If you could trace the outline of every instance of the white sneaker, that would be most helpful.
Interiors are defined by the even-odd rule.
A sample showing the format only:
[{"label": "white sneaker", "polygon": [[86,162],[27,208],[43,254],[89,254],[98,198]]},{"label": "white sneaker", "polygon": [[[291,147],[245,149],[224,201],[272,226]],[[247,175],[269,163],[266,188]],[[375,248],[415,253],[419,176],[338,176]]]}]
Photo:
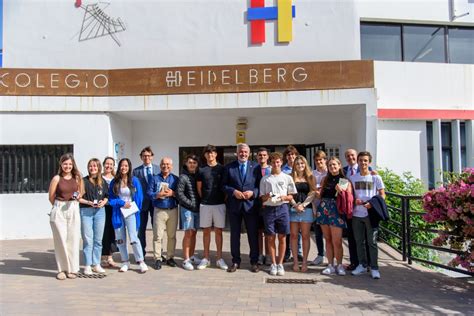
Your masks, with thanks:
[{"label": "white sneaker", "polygon": [[92,268],[92,272],[93,271],[97,273],[105,273],[105,271],[101,266],[100,264],[96,265]]},{"label": "white sneaker", "polygon": [[277,275],[280,276],[284,276],[285,272],[284,268],[282,264],[278,264],[277,267]]},{"label": "white sneaker", "polygon": [[194,255],[190,257],[190,259],[191,263],[195,265],[199,265],[200,264],[202,260],[196,256]]},{"label": "white sneaker", "polygon": [[336,268],[336,274],[342,276],[346,275],[346,273],[345,269],[342,264],[339,264]]},{"label": "white sneaker", "polygon": [[377,270],[371,269],[371,275],[373,279],[380,279],[380,274],[379,270]]},{"label": "white sneaker", "polygon": [[142,261],[139,265],[140,269],[140,273],[146,273],[144,272],[148,271],[148,267],[144,261]]},{"label": "white sneaker", "polygon": [[324,257],[322,256],[317,256],[314,260],[310,262],[310,265],[315,266],[321,265],[324,261]]},{"label": "white sneaker", "polygon": [[203,258],[197,267],[198,270],[202,270],[210,266],[211,264],[209,260],[205,258]]},{"label": "white sneaker", "polygon": [[228,268],[228,267],[223,258],[220,258],[218,261],[217,259],[216,266],[222,270],[227,270]]},{"label": "white sneaker", "polygon": [[273,276],[276,276],[277,274],[277,265],[275,264],[271,264],[269,274]]},{"label": "white sneaker", "polygon": [[352,271],[352,273],[350,274],[355,275],[359,275],[367,272],[367,268],[360,264]]},{"label": "white sneaker", "polygon": [[125,264],[124,262],[119,270],[119,272],[127,272],[130,266],[130,263],[129,262],[125,262]]},{"label": "white sneaker", "polygon": [[194,267],[190,259],[184,261],[183,262],[182,266],[184,270],[190,271],[194,270]]},{"label": "white sneaker", "polygon": [[92,270],[90,266],[85,266],[83,272],[84,275],[91,275],[93,274]]},{"label": "white sneaker", "polygon": [[333,274],[335,273],[335,269],[333,265],[329,264],[321,273],[324,275],[328,275]]}]

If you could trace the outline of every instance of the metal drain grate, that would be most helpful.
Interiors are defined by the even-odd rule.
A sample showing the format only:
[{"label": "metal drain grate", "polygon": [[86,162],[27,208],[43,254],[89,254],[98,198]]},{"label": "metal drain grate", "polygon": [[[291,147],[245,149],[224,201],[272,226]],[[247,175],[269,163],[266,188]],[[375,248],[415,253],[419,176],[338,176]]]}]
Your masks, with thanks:
[{"label": "metal drain grate", "polygon": [[316,279],[294,279],[274,278],[267,278],[265,281],[265,283],[279,284],[316,284]]},{"label": "metal drain grate", "polygon": [[84,275],[86,274],[81,273],[77,273],[77,277],[79,278],[94,279],[101,279],[106,277],[107,275],[102,273],[98,274]]}]

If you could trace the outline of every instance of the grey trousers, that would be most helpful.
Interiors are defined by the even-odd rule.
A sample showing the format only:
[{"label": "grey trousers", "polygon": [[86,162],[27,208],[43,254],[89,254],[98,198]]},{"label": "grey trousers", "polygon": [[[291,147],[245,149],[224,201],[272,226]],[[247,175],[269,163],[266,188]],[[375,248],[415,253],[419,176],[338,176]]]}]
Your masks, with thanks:
[{"label": "grey trousers", "polygon": [[[378,249],[377,244],[378,232],[378,228],[372,228],[370,221],[368,216],[366,217],[353,217],[352,221],[352,225],[357,249],[357,255],[359,260],[359,264],[363,265],[365,267],[369,264],[371,269],[378,270]],[[369,248],[370,260],[370,264],[367,259],[366,244],[367,244]],[[367,237],[367,243],[366,240],[366,235]]]}]

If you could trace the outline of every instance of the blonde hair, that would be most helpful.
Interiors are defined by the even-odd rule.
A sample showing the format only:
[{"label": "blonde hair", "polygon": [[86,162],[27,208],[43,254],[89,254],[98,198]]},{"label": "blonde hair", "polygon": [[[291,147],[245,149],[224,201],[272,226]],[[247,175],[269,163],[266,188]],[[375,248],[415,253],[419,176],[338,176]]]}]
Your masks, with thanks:
[{"label": "blonde hair", "polygon": [[103,181],[102,176],[102,166],[100,160],[96,158],[93,158],[89,160],[87,164],[87,168],[89,171],[89,167],[91,163],[96,163],[98,170],[98,174],[97,172],[96,178],[92,178],[90,172],[89,175],[89,181],[96,186],[102,186]]},{"label": "blonde hair", "polygon": [[296,183],[296,178],[298,174],[296,168],[296,164],[298,161],[302,161],[305,165],[305,169],[303,171],[303,176],[306,181],[309,185],[310,187],[310,191],[314,191],[316,190],[316,186],[314,177],[310,169],[307,161],[305,157],[301,155],[298,155],[295,159],[292,168],[291,176]]}]

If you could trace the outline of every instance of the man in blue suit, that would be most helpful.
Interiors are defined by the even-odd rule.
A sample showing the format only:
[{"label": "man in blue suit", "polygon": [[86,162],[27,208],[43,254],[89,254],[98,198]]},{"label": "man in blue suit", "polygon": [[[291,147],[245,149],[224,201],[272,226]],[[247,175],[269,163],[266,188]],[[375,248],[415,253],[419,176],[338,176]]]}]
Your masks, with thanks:
[{"label": "man in blue suit", "polygon": [[153,223],[153,218],[154,208],[152,202],[146,194],[148,188],[148,184],[154,175],[158,175],[160,172],[160,167],[157,165],[152,163],[154,154],[150,146],[146,146],[140,153],[140,157],[143,162],[143,164],[133,170],[133,176],[137,177],[140,181],[141,186],[144,193],[143,198],[142,209],[140,213],[140,225],[138,235],[140,242],[143,248],[143,253],[145,258],[146,252],[146,230],[148,222],[148,217],[151,216],[151,223]]},{"label": "man in blue suit", "polygon": [[261,174],[257,164],[248,160],[250,152],[250,147],[246,144],[237,144],[237,160],[225,166],[223,181],[223,187],[227,197],[226,203],[231,229],[231,245],[232,265],[228,268],[227,272],[234,272],[240,267],[241,259],[240,246],[241,224],[243,219],[245,223],[250,249],[251,272],[258,272],[259,268],[257,264],[259,252],[258,237],[258,211],[259,185]]}]

